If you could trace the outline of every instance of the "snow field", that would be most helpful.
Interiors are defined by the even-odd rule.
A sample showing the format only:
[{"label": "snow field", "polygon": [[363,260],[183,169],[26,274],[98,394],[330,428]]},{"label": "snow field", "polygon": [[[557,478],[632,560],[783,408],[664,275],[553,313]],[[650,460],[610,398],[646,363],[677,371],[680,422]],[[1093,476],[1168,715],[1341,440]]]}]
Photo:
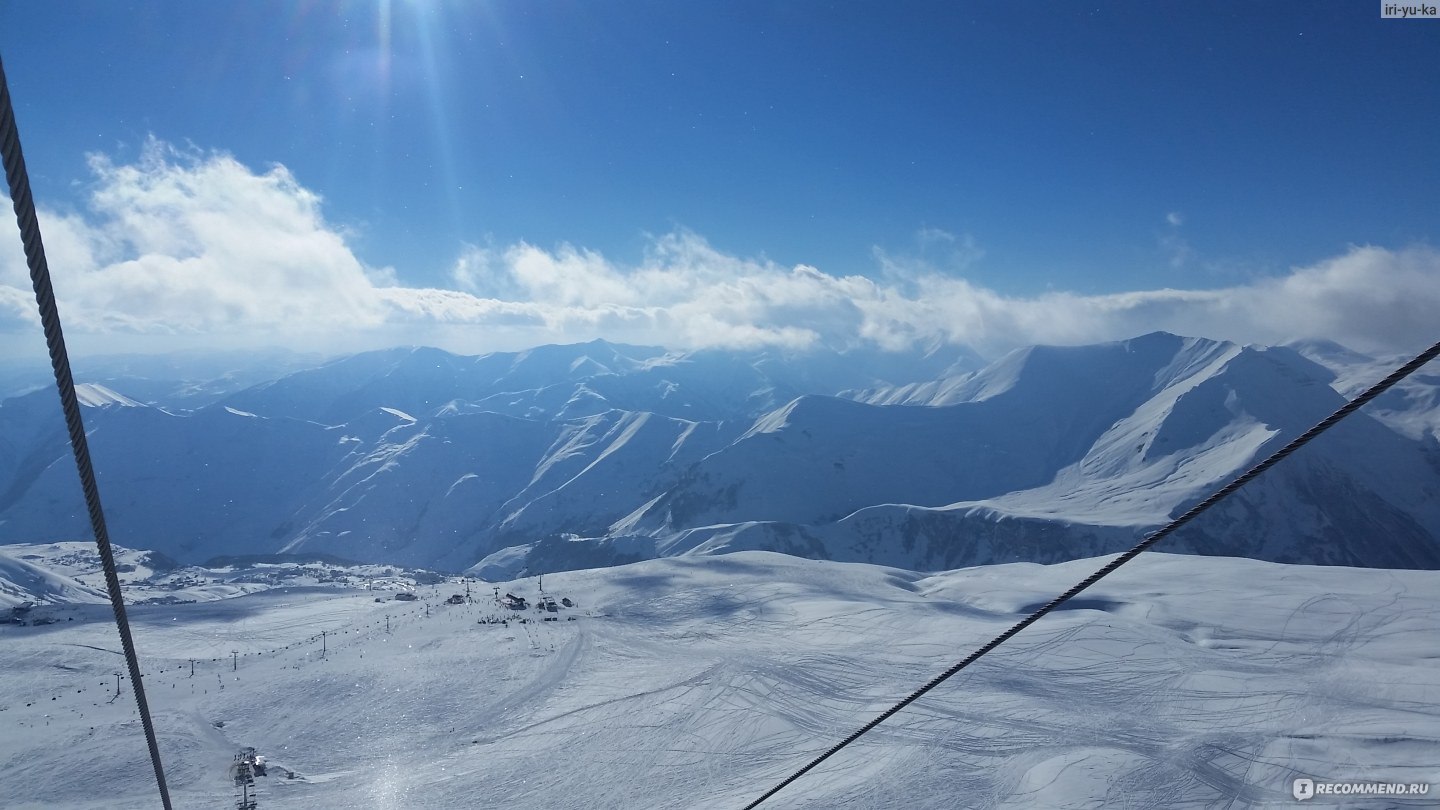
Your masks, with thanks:
[{"label": "snow field", "polygon": [[[512,614],[494,607],[489,588],[475,588],[476,604],[441,605],[455,584],[421,588],[422,602],[377,604],[369,592],[316,589],[277,590],[209,603],[135,607],[132,617],[176,807],[231,807],[226,769],[237,748],[252,744],[272,762],[272,775],[258,780],[260,808],[439,807],[716,808],[740,806],[1102,562],[984,566],[930,576],[869,565],[806,561],[761,551],[546,575],[546,592],[578,601],[555,622],[479,623]],[[1146,554],[927,696],[771,800],[776,807],[841,808],[1291,806],[1290,780],[1299,777],[1440,783],[1440,594],[1435,573],[1289,566],[1236,559]],[[0,789],[6,807],[153,807],[154,787],[129,689],[112,705],[115,634],[104,605],[63,607],[76,621],[0,629],[5,673],[0,685]],[[532,579],[499,586],[533,600]],[[192,680],[186,659],[203,658]]]}]

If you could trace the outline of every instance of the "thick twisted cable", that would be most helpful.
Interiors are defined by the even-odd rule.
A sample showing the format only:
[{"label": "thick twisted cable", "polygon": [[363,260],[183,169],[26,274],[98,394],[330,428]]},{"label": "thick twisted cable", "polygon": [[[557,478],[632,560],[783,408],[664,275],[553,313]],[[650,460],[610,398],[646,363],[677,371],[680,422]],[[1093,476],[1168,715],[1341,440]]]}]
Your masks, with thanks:
[{"label": "thick twisted cable", "polygon": [[52,365],[94,535],[103,566],[106,584],[163,806],[170,810],[171,803],[122,595],[66,349],[33,199],[15,120],[13,105],[3,64],[0,60],[0,146],[11,198],[16,215]]},{"label": "thick twisted cable", "polygon": [[904,708],[1064,603],[1093,585],[1230,495],[1313,439],[1440,355],[1439,341],[1295,439],[1244,473],[1071,588],[1002,633],[964,659],[936,677],[786,778],[743,809],[752,810],[790,784]]}]

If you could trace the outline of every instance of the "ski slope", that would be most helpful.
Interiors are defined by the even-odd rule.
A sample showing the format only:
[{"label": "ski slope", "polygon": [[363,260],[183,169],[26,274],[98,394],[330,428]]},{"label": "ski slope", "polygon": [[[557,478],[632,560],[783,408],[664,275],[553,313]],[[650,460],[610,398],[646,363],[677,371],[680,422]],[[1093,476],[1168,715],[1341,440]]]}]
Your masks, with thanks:
[{"label": "ski slope", "polygon": [[[736,808],[1103,561],[1092,559],[1053,565],[1009,564],[928,575],[870,565],[803,560],[767,552],[744,552],[546,575],[545,593],[577,603],[556,613],[502,611],[488,585],[471,584],[473,603],[442,604],[464,584],[423,586],[418,602],[393,602],[388,592],[316,587],[281,588],[197,604],[134,606],[131,615],[176,807],[234,807],[227,769],[239,746],[255,746],[272,767],[258,782],[260,808],[442,807]],[[1239,559],[1149,553],[894,718],[770,801],[773,807],[847,808],[1292,806],[1293,777],[1440,783],[1440,583],[1435,572],[1289,566]],[[111,704],[121,658],[105,605],[47,606],[58,622],[40,627],[0,626],[0,792],[6,807],[150,808],[157,800],[129,688]],[[537,580],[498,585],[535,602]],[[1345,806],[1396,806],[1394,798]]]}]

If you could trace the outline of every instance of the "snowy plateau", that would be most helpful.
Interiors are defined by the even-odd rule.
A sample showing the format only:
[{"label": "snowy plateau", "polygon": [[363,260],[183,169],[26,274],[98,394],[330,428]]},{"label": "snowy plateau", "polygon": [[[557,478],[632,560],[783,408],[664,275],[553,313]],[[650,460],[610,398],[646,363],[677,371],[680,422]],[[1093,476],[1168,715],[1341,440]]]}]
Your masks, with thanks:
[{"label": "snowy plateau", "polygon": [[[114,358],[77,362],[78,389],[176,807],[235,807],[230,767],[237,750],[251,745],[271,763],[256,785],[258,807],[740,807],[877,713],[1338,407],[1397,363],[1315,340],[1270,348],[1156,333],[1112,344],[1019,349],[989,363],[949,346],[922,352],[671,351],[598,342],[468,357],[420,347],[320,358]],[[997,650],[771,800],[774,807],[1059,807],[1294,806],[1292,779],[1440,784],[1440,375],[1427,368],[1170,539]],[[0,807],[151,807],[159,804],[97,565],[56,398],[37,370],[5,365],[0,378],[0,608],[12,622],[0,626]],[[1346,800],[1345,807],[1433,806],[1431,797]]]}]

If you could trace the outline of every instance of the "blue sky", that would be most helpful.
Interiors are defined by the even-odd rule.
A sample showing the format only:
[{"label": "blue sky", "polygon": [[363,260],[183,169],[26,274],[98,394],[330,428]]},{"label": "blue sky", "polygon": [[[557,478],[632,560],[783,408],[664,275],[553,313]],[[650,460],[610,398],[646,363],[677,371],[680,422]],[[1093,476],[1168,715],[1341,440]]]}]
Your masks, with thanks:
[{"label": "blue sky", "polygon": [[[1285,287],[1309,271],[1335,303],[1348,297],[1341,280],[1440,287],[1432,244],[1440,211],[1439,26],[1383,19],[1370,3],[1160,3],[481,2],[370,0],[365,2],[15,3],[0,8],[0,41],[37,194],[93,272],[73,293],[81,329],[96,334],[264,334],[263,301],[233,299],[236,281],[281,296],[284,287],[245,282],[255,257],[193,243],[255,241],[206,229],[135,243],[121,228],[146,228],[120,209],[145,189],[155,221],[190,222],[193,182],[274,181],[199,207],[253,226],[253,205],[278,210],[303,197],[299,218],[333,265],[314,285],[406,290],[354,315],[377,343],[433,341],[475,351],[496,343],[603,336],[684,344],[869,339],[892,345],[937,337],[999,349],[1016,342],[1102,339],[1127,328],[1205,329],[1239,339],[1277,340],[1306,331],[1302,321],[1275,332],[1214,317],[1238,306],[1214,294]],[[1381,299],[1360,312],[1312,314],[1318,335],[1396,350],[1419,333],[1391,324],[1362,328],[1387,306]],[[126,261],[213,297],[215,315],[197,320],[145,310],[142,273]],[[1132,317],[1046,329],[1028,327],[1068,308],[1035,306],[1069,295],[1100,318],[1118,309]],[[723,313],[698,306],[748,280],[763,300]],[[1124,296],[1165,290],[1187,291],[1189,304],[1147,298],[1138,310]],[[715,319],[714,340],[673,327],[699,314]],[[156,203],[160,175],[174,180],[176,198]],[[951,296],[965,328],[932,305]],[[847,317],[845,295],[872,301]],[[825,278],[796,280],[798,265]],[[196,253],[212,260],[178,268]]]}]

